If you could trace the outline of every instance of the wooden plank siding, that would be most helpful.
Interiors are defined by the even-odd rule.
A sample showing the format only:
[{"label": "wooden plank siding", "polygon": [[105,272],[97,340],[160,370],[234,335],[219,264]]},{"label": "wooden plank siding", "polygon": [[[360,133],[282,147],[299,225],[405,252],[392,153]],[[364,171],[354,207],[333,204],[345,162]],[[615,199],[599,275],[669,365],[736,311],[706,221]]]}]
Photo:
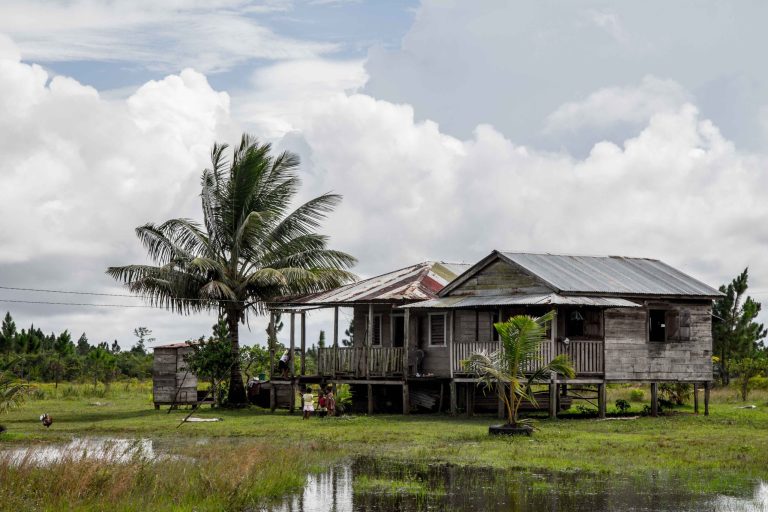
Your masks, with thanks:
[{"label": "wooden plank siding", "polygon": [[170,348],[154,348],[153,367],[153,403],[158,404],[193,404],[197,402],[197,378],[193,373],[188,372],[184,358],[192,349],[188,347]]},{"label": "wooden plank siding", "polygon": [[605,313],[605,327],[606,379],[617,381],[712,381],[712,370],[711,305],[698,303],[664,303],[652,306],[690,314],[690,340],[658,342],[648,340],[648,308],[620,309],[608,309]]},{"label": "wooden plank siding", "polygon": [[503,261],[498,260],[491,263],[450,292],[450,296],[464,296],[468,295],[479,296],[491,296],[517,294],[529,294],[548,293],[552,291],[544,282],[526,272],[522,269]]}]

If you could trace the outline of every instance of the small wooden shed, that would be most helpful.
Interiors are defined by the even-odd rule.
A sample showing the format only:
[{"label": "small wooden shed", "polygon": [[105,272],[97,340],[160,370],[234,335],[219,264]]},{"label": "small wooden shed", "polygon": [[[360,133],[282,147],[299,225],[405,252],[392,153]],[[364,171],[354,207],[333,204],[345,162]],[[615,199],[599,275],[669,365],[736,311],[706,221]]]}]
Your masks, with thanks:
[{"label": "small wooden shed", "polygon": [[153,376],[153,401],[156,409],[159,409],[160,405],[193,405],[198,403],[197,382],[197,376],[187,369],[185,357],[193,351],[188,342],[165,345],[154,347]]}]

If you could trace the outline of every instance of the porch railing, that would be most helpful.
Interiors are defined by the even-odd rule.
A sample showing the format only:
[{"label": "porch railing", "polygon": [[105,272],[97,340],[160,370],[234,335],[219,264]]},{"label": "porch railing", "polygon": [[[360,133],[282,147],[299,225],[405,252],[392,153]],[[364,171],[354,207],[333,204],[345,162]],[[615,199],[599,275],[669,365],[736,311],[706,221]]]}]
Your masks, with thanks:
[{"label": "porch railing", "polygon": [[[557,355],[564,354],[568,355],[577,375],[600,375],[604,373],[603,358],[604,353],[603,348],[605,342],[598,340],[578,340],[567,343],[547,341],[540,346],[541,361],[547,362]],[[467,372],[462,363],[464,360],[468,359],[471,354],[484,351],[489,353],[499,349],[499,341],[473,341],[469,342],[454,342],[451,362],[454,374],[466,374]],[[531,364],[527,371],[532,372],[539,368],[540,364]]]},{"label": "porch railing", "polygon": [[331,376],[336,375],[360,377],[366,376],[366,364],[368,376],[390,376],[403,374],[403,347],[326,347],[318,349],[318,373],[322,376]]}]

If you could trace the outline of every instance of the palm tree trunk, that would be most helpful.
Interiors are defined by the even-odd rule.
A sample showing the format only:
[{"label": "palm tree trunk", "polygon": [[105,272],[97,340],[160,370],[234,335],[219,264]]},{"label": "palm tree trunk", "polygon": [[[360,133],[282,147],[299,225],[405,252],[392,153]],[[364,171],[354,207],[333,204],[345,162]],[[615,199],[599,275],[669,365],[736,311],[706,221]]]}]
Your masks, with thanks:
[{"label": "palm tree trunk", "polygon": [[231,350],[233,361],[231,368],[229,388],[227,401],[231,405],[243,405],[247,404],[247,398],[241,372],[239,354],[239,325],[240,311],[234,308],[227,310],[227,319],[231,343]]}]

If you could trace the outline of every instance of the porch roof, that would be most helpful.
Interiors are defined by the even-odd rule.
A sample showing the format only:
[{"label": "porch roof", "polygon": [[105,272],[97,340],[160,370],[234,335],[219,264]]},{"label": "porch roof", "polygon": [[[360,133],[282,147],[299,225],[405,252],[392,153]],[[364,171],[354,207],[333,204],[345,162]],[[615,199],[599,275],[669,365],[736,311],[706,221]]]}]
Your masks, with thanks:
[{"label": "porch roof", "polygon": [[607,307],[640,307],[640,304],[622,298],[610,297],[576,296],[567,296],[551,293],[549,294],[493,296],[452,296],[433,299],[400,306],[402,308],[457,309],[490,306],[525,305],[529,306],[542,305],[565,305]]},{"label": "porch roof", "polygon": [[435,298],[440,290],[463,272],[470,268],[470,264],[427,261],[363,280],[324,292],[297,297],[289,297],[274,303],[269,307],[276,310],[293,308],[304,309],[308,307],[339,306],[374,303],[391,303],[420,301]]}]

